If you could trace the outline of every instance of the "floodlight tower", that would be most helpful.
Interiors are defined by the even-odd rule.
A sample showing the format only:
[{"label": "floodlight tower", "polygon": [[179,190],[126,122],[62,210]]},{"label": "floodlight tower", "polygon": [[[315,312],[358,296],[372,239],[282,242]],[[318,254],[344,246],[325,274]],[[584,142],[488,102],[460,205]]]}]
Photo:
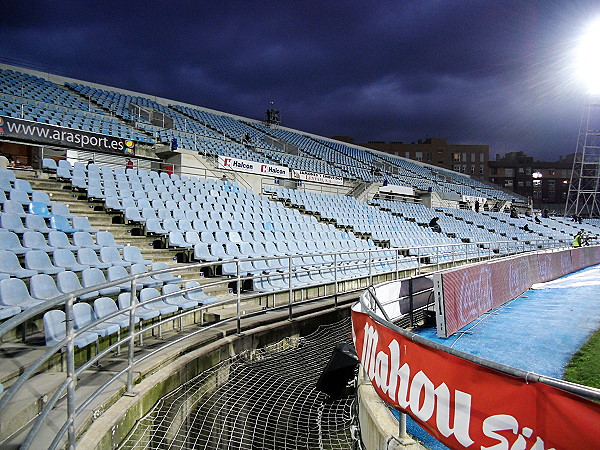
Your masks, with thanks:
[{"label": "floodlight tower", "polygon": [[564,214],[570,216],[575,215],[600,218],[600,21],[596,21],[590,27],[580,43],[579,52],[579,67],[582,77],[587,85],[589,92],[588,98],[581,119],[579,132],[569,185]]},{"label": "floodlight tower", "polygon": [[582,116],[576,150],[574,155],[565,211],[565,216],[580,215],[586,217],[600,217],[600,95],[590,95]]}]

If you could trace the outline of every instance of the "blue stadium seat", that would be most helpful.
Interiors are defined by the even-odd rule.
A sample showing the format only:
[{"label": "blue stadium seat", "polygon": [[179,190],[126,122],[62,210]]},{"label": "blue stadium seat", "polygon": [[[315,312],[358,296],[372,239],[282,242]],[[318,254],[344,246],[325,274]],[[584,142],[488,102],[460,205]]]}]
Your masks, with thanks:
[{"label": "blue stadium seat", "polygon": [[186,282],[184,286],[186,290],[191,289],[183,294],[188,299],[198,302],[200,304],[208,304],[216,302],[218,298],[211,296],[207,295],[203,290],[200,284],[196,281],[191,280]]},{"label": "blue stadium seat", "polygon": [[134,246],[125,246],[123,249],[123,260],[131,262],[134,264],[138,264],[139,263],[147,265],[151,263],[151,260],[146,260],[142,255],[138,247]]},{"label": "blue stadium seat", "polygon": [[23,208],[23,206],[21,203],[14,200],[6,200],[3,205],[3,212],[6,214],[10,214],[15,215],[19,217],[26,217],[27,214]]},{"label": "blue stadium seat", "polygon": [[[80,329],[92,324],[98,320],[92,308],[88,303],[82,302],[78,302],[73,305],[73,317],[75,329]],[[102,338],[113,334],[120,334],[120,327],[118,324],[109,322],[100,322],[87,330],[86,332],[95,333]]]},{"label": "blue stadium seat", "polygon": [[74,233],[79,230],[72,227],[67,218],[62,216],[54,216],[50,218],[50,227],[55,230],[60,231],[67,233]]},{"label": "blue stadium seat", "polygon": [[48,255],[45,251],[41,250],[31,250],[25,253],[24,262],[26,269],[33,270],[38,273],[51,274],[56,274],[65,270],[65,267],[58,267],[53,264]]},{"label": "blue stadium seat", "polygon": [[[66,336],[66,321],[65,312],[58,310],[50,310],[45,313],[43,317],[43,321],[46,346],[54,346],[63,340]],[[77,335],[74,341],[75,347],[82,348],[92,343],[97,342],[99,336],[95,333],[89,332],[85,332]]]},{"label": "blue stadium seat", "polygon": [[[163,284],[162,282],[150,276],[146,275],[147,276],[140,276],[136,281],[144,285],[144,287],[155,287]],[[146,265],[141,263],[134,263],[130,268],[131,275],[142,275],[148,273],[148,269]]]},{"label": "blue stadium seat", "polygon": [[53,247],[58,249],[59,248],[67,249],[72,251],[76,251],[79,247],[72,244],[67,234],[61,231],[54,230],[49,232],[47,236],[48,244]]},{"label": "blue stadium seat", "polygon": [[97,233],[99,230],[91,226],[88,218],[79,216],[72,216],[72,224],[73,228],[79,231],[82,231],[90,233]]},{"label": "blue stadium seat", "polygon": [[90,248],[94,250],[99,250],[103,247],[100,245],[98,245],[91,234],[85,231],[78,231],[72,234],[72,239],[74,245],[80,248]]},{"label": "blue stadium seat", "polygon": [[6,201],[8,201],[20,203],[22,205],[28,205],[31,201],[30,195],[26,192],[22,190],[16,189],[14,189],[9,192],[9,200]]},{"label": "blue stadium seat", "polygon": [[167,304],[176,306],[182,310],[193,308],[198,306],[198,302],[194,300],[189,299],[183,296],[181,289],[177,285],[171,284],[167,284],[162,287],[162,295],[169,295],[164,300]]},{"label": "blue stadium seat", "polygon": [[53,259],[55,266],[62,267],[66,270],[74,272],[82,272],[82,271],[90,268],[90,265],[85,264],[81,264],[76,260],[75,256],[72,251],[67,249],[62,248],[60,249],[56,249],[53,253]]},{"label": "blue stadium seat", "polygon": [[[94,287],[107,282],[106,278],[103,272],[99,268],[93,267],[92,268],[86,269],[81,273],[81,282],[83,287],[86,288]],[[120,288],[117,286],[111,286],[113,287],[108,287],[98,290],[99,294],[103,296],[108,296],[120,293]]]},{"label": "blue stadium seat", "polygon": [[30,249],[25,247],[21,244],[21,241],[15,233],[10,231],[0,230],[0,249],[9,251],[17,255],[21,255],[27,252]]},{"label": "blue stadium seat", "polygon": [[[93,306],[95,314],[99,318],[107,318],[107,321],[118,324],[121,328],[125,328],[129,327],[130,319],[129,314],[120,311],[116,303],[112,298],[106,297],[101,297],[93,301]],[[134,323],[138,324],[141,320],[139,316],[134,316]]]},{"label": "blue stadium seat", "polygon": [[87,265],[93,268],[106,269],[111,266],[111,263],[99,261],[98,255],[94,249],[90,248],[80,248],[77,252],[77,260],[80,264]]},{"label": "blue stadium seat", "polygon": [[[171,283],[178,283],[184,280],[179,276],[175,276],[170,272],[165,272],[165,273],[153,275],[153,278],[164,283],[170,284]],[[151,271],[160,270],[169,268],[169,265],[163,262],[156,262],[151,264]]]},{"label": "blue stadium seat", "polygon": [[50,300],[55,298],[63,294],[58,289],[53,278],[49,275],[45,274],[38,274],[31,277],[29,283],[29,287],[31,296],[36,299],[41,300]]},{"label": "blue stadium seat", "polygon": [[118,247],[105,247],[100,248],[100,253],[99,258],[101,262],[111,264],[111,266],[119,266],[128,267],[132,265],[132,262],[123,260],[119,251]]},{"label": "blue stadium seat", "polygon": [[44,303],[42,301],[34,299],[29,293],[26,285],[21,279],[15,278],[0,280],[0,305],[7,306],[17,306],[22,309],[26,310]]}]

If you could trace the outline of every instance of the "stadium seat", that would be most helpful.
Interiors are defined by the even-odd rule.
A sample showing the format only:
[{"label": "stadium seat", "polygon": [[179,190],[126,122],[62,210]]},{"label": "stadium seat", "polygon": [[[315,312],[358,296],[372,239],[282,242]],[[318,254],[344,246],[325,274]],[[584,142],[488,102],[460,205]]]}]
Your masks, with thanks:
[{"label": "stadium seat", "polygon": [[20,313],[22,309],[18,306],[10,306],[0,305],[0,320],[4,320],[14,316]]},{"label": "stadium seat", "polygon": [[21,279],[15,278],[0,280],[0,305],[7,306],[17,306],[24,310],[30,309],[43,303],[42,301],[35,299],[30,295],[26,285]]},{"label": "stadium seat", "polygon": [[94,250],[99,250],[103,247],[100,245],[98,245],[90,233],[85,231],[78,231],[72,234],[72,239],[74,245],[80,248],[90,248]]},{"label": "stadium seat", "polygon": [[138,247],[134,246],[125,246],[123,249],[123,260],[131,262],[134,264],[143,264],[148,265],[153,261],[144,259]]},{"label": "stadium seat", "polygon": [[[113,281],[128,277],[130,274],[125,267],[121,266],[110,266],[107,271],[107,281]],[[131,281],[125,281],[117,286],[123,291],[131,291]],[[136,284],[136,290],[141,290],[144,286],[142,283],[138,282]]]},{"label": "stadium seat", "polygon": [[[80,329],[92,324],[98,320],[92,308],[88,303],[82,302],[78,302],[73,305],[73,317],[75,329]],[[114,334],[120,335],[120,327],[117,323],[105,322],[101,322],[94,325],[85,332],[96,333],[101,337],[105,337]]]},{"label": "stadium seat", "polygon": [[[147,276],[142,276],[137,279],[137,282],[142,283],[146,287],[155,287],[163,284],[162,282],[150,276],[146,275]],[[148,273],[148,269],[146,265],[142,263],[135,263],[130,267],[131,275],[142,275]]]},{"label": "stadium seat", "polygon": [[23,246],[29,249],[38,250],[42,250],[49,253],[55,250],[56,248],[49,245],[48,244],[46,239],[42,233],[35,231],[28,231],[23,234],[22,238]]},{"label": "stadium seat", "polygon": [[98,255],[94,249],[90,248],[80,248],[77,252],[77,261],[81,264],[100,269],[106,269],[110,267],[111,263],[99,261]]},{"label": "stadium seat", "polygon": [[[84,288],[89,288],[103,284],[107,282],[106,278],[103,272],[99,268],[93,267],[92,268],[86,269],[81,273],[81,283]],[[108,296],[120,293],[120,288],[117,286],[105,287],[107,288],[98,289],[99,294],[102,296]]]},{"label": "stadium seat", "polygon": [[[69,208],[66,204],[62,203],[52,203],[51,206],[51,214],[66,217],[72,219],[74,222],[74,216],[70,213]],[[78,227],[74,225],[75,228],[79,228]]]},{"label": "stadium seat", "polygon": [[36,299],[41,300],[50,300],[59,296],[64,295],[57,289],[54,279],[50,275],[44,274],[38,274],[31,277],[29,283],[29,287],[31,296]]},{"label": "stadium seat", "polygon": [[25,268],[27,269],[36,271],[37,273],[52,274],[56,274],[65,270],[65,267],[58,267],[53,264],[48,255],[45,251],[41,250],[31,250],[25,253],[24,262]]},{"label": "stadium seat", "polygon": [[21,218],[17,215],[4,213],[0,213],[0,228],[5,230],[15,232],[13,233],[21,234],[28,230],[28,228],[24,226]]},{"label": "stadium seat", "polygon": [[[52,346],[56,345],[66,337],[66,321],[65,312],[58,310],[50,310],[45,313],[43,317],[43,321],[46,346]],[[98,341],[98,336],[96,333],[89,332],[79,333],[74,340],[75,347],[82,348],[90,344]]]},{"label": "stadium seat", "polygon": [[145,304],[148,308],[158,310],[161,316],[174,313],[180,308],[176,305],[169,304],[163,299],[153,301],[150,300],[161,296],[160,292],[155,288],[149,287],[150,288],[145,288],[140,291],[140,298],[139,296],[140,303],[149,301]]},{"label": "stadium seat", "polygon": [[79,231],[91,233],[95,233],[99,232],[99,230],[91,226],[88,217],[72,216],[72,227]]},{"label": "stadium seat", "polygon": [[72,251],[67,249],[57,249],[53,252],[53,256],[54,266],[62,267],[66,270],[74,272],[82,272],[82,271],[90,268],[90,265],[86,264],[82,264],[77,261]]},{"label": "stadium seat", "polygon": [[[164,273],[156,274],[151,277],[163,283],[177,283],[182,281],[182,278],[179,276],[175,276],[170,272],[166,272]],[[152,263],[150,271],[153,271],[165,269],[169,268],[169,264],[162,262],[156,262]]]},{"label": "stadium seat", "polygon": [[[99,318],[106,318],[109,322],[118,324],[121,328],[125,328],[129,327],[130,321],[129,313],[121,312],[120,311],[116,303],[112,298],[106,297],[101,297],[93,301],[93,306],[95,314]],[[134,323],[139,323],[141,319],[137,316],[134,315]],[[110,315],[114,315],[109,318]]]},{"label": "stadium seat", "polygon": [[119,251],[117,247],[101,247],[99,258],[101,262],[111,264],[111,266],[119,266],[128,267],[132,265],[132,262],[123,260]]},{"label": "stadium seat", "polygon": [[9,251],[17,255],[21,255],[27,252],[30,249],[25,247],[21,244],[21,241],[15,233],[10,231],[0,230],[0,249]]},{"label": "stadium seat", "polygon": [[[71,271],[65,271],[57,274],[56,279],[57,280],[56,285],[60,292],[66,294],[82,290],[84,289],[76,273]],[[98,296],[98,291],[93,291],[79,296],[80,299],[84,300],[96,297]]]},{"label": "stadium seat", "polygon": [[193,281],[187,281],[184,286],[186,290],[189,289],[189,291],[183,293],[185,297],[191,300],[196,301],[200,304],[208,304],[216,302],[218,298],[211,296],[207,295],[203,290],[200,283]]},{"label": "stadium seat", "polygon": [[79,247],[72,244],[67,234],[61,231],[55,231],[57,230],[48,232],[48,244],[53,247],[58,249],[59,248],[75,251],[79,249]]},{"label": "stadium seat", "polygon": [[20,204],[23,206],[28,205],[31,201],[30,195],[26,192],[18,189],[14,189],[9,192],[8,200],[6,201],[11,202],[15,202]]},{"label": "stadium seat", "polygon": [[6,214],[10,214],[15,215],[22,218],[27,216],[27,214],[23,208],[23,204],[14,200],[6,200],[3,205],[3,212]]},{"label": "stadium seat", "polygon": [[55,160],[50,158],[43,158],[42,161],[42,170],[48,172],[54,173],[58,170],[58,166]]},{"label": "stadium seat", "polygon": [[71,226],[68,219],[62,216],[54,216],[50,218],[50,227],[55,230],[60,231],[67,233],[73,233],[79,230]]},{"label": "stadium seat", "polygon": [[[135,307],[135,317],[140,319],[140,321],[149,320],[160,316],[160,311],[156,309],[146,307],[146,305],[140,305]],[[117,299],[119,308],[120,310],[124,310],[130,307],[131,303],[131,293],[127,292],[119,294]]]}]

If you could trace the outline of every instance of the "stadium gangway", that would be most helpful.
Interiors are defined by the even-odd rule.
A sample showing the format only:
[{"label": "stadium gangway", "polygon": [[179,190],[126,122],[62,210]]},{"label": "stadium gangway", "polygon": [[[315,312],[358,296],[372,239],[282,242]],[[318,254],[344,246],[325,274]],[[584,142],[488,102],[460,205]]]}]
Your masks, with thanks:
[{"label": "stadium gangway", "polygon": [[[376,275],[393,273],[397,279],[408,274],[418,275],[442,267],[439,257],[451,247],[464,247],[465,256],[452,259],[445,266],[472,261],[479,261],[504,255],[482,248],[482,243],[478,243],[477,252],[470,250],[471,243],[443,245],[446,250],[431,251],[431,246],[417,247],[417,255],[438,255],[438,262],[426,265],[419,256],[411,259],[416,263],[410,268],[402,268],[399,261],[412,260],[400,255],[405,249],[374,249],[262,258],[234,259],[237,268],[235,276],[181,289],[140,302],[136,295],[139,279],[193,270],[203,273],[216,264],[221,265],[228,261],[189,264],[136,274],[77,290],[43,302],[20,313],[0,324],[0,340],[30,320],[56,308],[65,309],[65,337],[47,348],[44,354],[22,370],[21,374],[0,398],[0,414],[5,414],[12,401],[30,379],[41,371],[44,365],[56,354],[62,353],[66,364],[65,378],[44,405],[28,430],[20,448],[30,449],[36,436],[55,409],[64,419],[52,442],[48,443],[49,450],[64,446],[66,440],[69,448],[75,448],[77,432],[75,424],[86,422],[78,419],[91,412],[86,409],[115,383],[120,383],[128,395],[133,394],[134,370],[143,362],[158,356],[160,352],[224,323],[234,323],[237,333],[241,334],[243,320],[271,310],[287,309],[289,319],[293,319],[295,307],[326,298],[334,299],[333,306],[338,307],[338,295],[362,290],[373,285]],[[143,326],[135,311],[152,302],[170,297],[199,291],[221,285],[229,286],[233,281],[235,286],[231,296],[222,300],[187,309],[182,309]],[[98,292],[117,288],[129,282],[129,306],[111,313],[76,330],[73,323],[75,302],[79,299],[102,297]],[[122,318],[124,313],[129,315],[129,326],[120,333],[120,337],[76,368],[75,363],[75,350],[80,336],[105,322]],[[269,275],[258,273],[242,274],[240,267],[244,262],[278,260],[287,261],[287,269],[277,274],[288,280],[279,290],[265,292],[242,292],[243,284]],[[77,379],[111,353],[117,353],[123,345],[128,349],[125,367],[115,370],[111,377],[84,398],[78,398]],[[151,349],[148,353],[135,355],[135,342],[145,333],[151,332],[172,321],[182,321],[186,315],[195,319],[197,312],[201,315],[200,327]],[[324,269],[331,276],[318,283],[295,286],[291,281],[294,276],[305,279],[315,268],[294,266],[293,259],[327,255],[334,261]],[[352,275],[353,279],[366,280],[367,286],[345,285],[346,290],[340,290],[341,282],[351,279],[338,278],[337,273],[349,265],[343,255],[355,256],[357,272]],[[215,307],[231,307],[236,311],[232,316],[209,324],[203,323],[203,313]],[[333,285],[333,291],[309,297],[300,296],[300,300],[296,299],[295,292],[319,285]],[[377,272],[373,267],[382,260],[375,255],[384,252],[394,252],[394,258],[387,258],[389,272]],[[266,305],[256,310],[244,311],[241,303],[267,296]],[[515,254],[528,251],[530,246],[512,241],[510,247]],[[276,303],[275,294],[287,294],[287,302]],[[56,406],[66,393],[66,411]],[[548,248],[552,244],[537,242],[536,248]],[[60,423],[60,419],[53,416],[53,421]],[[269,306],[269,296],[273,300]]]}]

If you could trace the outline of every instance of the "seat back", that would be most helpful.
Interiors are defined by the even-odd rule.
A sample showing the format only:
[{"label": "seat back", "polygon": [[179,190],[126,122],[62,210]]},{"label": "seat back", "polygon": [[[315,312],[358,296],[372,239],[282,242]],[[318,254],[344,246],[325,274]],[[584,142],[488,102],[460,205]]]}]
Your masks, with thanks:
[{"label": "seat back", "polygon": [[43,317],[45,340],[46,345],[54,345],[63,339],[66,335],[66,328],[65,324],[66,320],[64,312],[59,310],[50,310],[45,313]]},{"label": "seat back", "polygon": [[40,300],[50,300],[63,294],[58,290],[58,289],[53,278],[49,275],[45,274],[38,274],[31,277],[29,284],[30,289],[30,293],[32,297]]}]

